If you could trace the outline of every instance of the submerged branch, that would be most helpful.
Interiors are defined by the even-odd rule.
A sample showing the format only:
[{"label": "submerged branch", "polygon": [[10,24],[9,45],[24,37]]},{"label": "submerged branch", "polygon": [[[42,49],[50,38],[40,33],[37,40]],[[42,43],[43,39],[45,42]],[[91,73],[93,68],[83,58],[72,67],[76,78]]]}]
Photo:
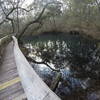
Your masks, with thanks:
[{"label": "submerged branch", "polygon": [[53,72],[54,71],[60,72],[60,69],[56,69],[52,68],[49,64],[44,61],[40,62],[38,62],[33,59],[29,57],[26,57],[28,60],[36,64],[43,64],[50,68]]}]

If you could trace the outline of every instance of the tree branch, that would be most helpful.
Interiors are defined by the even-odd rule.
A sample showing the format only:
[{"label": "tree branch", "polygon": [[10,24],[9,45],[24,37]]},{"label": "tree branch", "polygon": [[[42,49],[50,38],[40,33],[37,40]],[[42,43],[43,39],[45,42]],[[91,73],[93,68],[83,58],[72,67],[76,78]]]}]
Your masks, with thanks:
[{"label": "tree branch", "polygon": [[25,32],[29,27],[31,25],[35,23],[39,23],[42,16],[45,11],[45,10],[49,4],[54,4],[52,3],[59,4],[58,2],[49,2],[51,3],[47,3],[43,8],[41,12],[38,17],[34,20],[30,22],[27,24],[26,25],[18,37],[19,41],[20,40],[22,36],[23,36]]},{"label": "tree branch", "polygon": [[60,72],[60,69],[55,69],[53,68],[48,64],[44,61],[40,62],[35,61],[35,60],[29,57],[26,57],[28,60],[34,63],[39,64],[43,64],[50,68],[51,70],[55,71]]},{"label": "tree branch", "polygon": [[6,16],[6,20],[7,18],[10,22],[11,21],[12,28],[12,32],[13,34],[15,30],[14,25],[13,19],[10,18]]},{"label": "tree branch", "polygon": [[20,9],[24,11],[29,12],[33,10],[33,8],[29,9],[30,10],[20,7],[17,8]]},{"label": "tree branch", "polygon": [[[9,16],[15,9],[14,7],[7,15],[5,12],[1,4],[0,5],[2,10],[4,14],[6,19],[10,21],[11,21],[13,31],[12,31],[14,34],[14,24],[13,19],[9,18]],[[1,25],[7,20],[4,19],[0,24]]]},{"label": "tree branch", "polygon": [[[5,16],[5,19],[1,22],[0,23],[1,26],[6,20],[6,19],[10,21],[12,25],[13,30],[13,34],[15,29],[14,24],[14,19],[9,17],[17,8],[17,12],[19,8],[20,9],[21,9],[27,12],[31,12],[29,11],[33,10],[33,8],[28,10],[27,9],[16,6],[16,7],[12,4],[13,6],[11,10],[7,13],[5,11],[2,5],[1,3],[0,5]],[[47,3],[43,8],[38,17],[34,20],[26,24],[24,28],[23,28],[21,32],[18,36],[18,39],[20,39],[23,35],[25,32],[30,26],[31,25],[35,23],[40,23],[41,24],[40,20],[42,16],[45,11],[45,10],[49,4],[61,4],[58,2],[49,2],[51,3]],[[18,16],[18,11],[17,14]],[[9,2],[11,3],[13,2]]]}]

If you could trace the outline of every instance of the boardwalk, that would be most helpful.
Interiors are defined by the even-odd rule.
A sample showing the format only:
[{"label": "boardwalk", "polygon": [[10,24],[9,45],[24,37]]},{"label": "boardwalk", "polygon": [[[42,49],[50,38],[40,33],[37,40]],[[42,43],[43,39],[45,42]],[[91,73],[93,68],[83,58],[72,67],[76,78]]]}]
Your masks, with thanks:
[{"label": "boardwalk", "polygon": [[0,66],[0,100],[15,100],[13,99],[19,96],[24,94],[24,91],[21,84],[17,69],[14,59],[13,50],[13,43],[10,43],[6,48],[4,52],[4,57],[2,66]]},{"label": "boardwalk", "polygon": [[34,70],[30,65],[29,63],[19,48],[17,40],[13,35],[13,42],[9,43],[6,48],[3,55],[4,57],[2,66],[0,66],[0,100],[22,100],[26,98],[29,100],[61,100],[54,92],[50,90],[50,89],[42,80],[37,74]]}]

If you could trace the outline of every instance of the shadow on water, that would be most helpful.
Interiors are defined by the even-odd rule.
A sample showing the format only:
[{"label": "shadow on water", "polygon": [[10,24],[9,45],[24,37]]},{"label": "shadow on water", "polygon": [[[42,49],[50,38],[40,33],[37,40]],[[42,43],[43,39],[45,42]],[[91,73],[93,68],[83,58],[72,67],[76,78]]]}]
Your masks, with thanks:
[{"label": "shadow on water", "polygon": [[58,72],[52,70],[44,64],[36,64],[32,62],[31,63],[32,66],[42,79],[46,82],[49,87],[51,87],[53,81],[57,75],[57,73],[60,73],[60,80],[59,80],[55,90],[54,91],[56,94],[62,98],[62,100],[100,100],[100,85],[99,87],[100,81],[100,50],[98,47],[98,43],[92,38],[88,36],[83,35],[85,36],[79,34],[79,32],[76,32],[72,31],[67,34],[60,32],[46,32],[41,35],[37,35],[30,38],[31,37],[24,37],[24,40],[31,40],[25,42],[25,47],[28,48],[29,52],[29,56],[33,59],[40,62],[45,61],[45,63],[49,64],[52,68],[56,69],[60,69],[60,71]]}]

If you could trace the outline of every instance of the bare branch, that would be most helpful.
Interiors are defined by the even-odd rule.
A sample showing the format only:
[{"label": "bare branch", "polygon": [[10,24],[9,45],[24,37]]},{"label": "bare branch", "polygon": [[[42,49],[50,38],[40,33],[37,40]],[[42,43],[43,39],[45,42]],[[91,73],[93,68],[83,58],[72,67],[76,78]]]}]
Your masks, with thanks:
[{"label": "bare branch", "polygon": [[12,30],[13,34],[14,32],[14,23],[12,18],[9,18],[9,16],[15,9],[14,7],[7,15],[2,6],[2,5],[3,4],[0,5],[3,12],[5,16],[5,18],[0,24],[1,26],[5,21],[6,19],[10,21],[11,21],[12,27],[13,32]]},{"label": "bare branch", "polygon": [[6,15],[7,17],[12,13],[14,13],[12,12],[18,8],[12,8],[10,12]]},{"label": "bare branch", "polygon": [[[6,15],[6,14],[2,6],[2,4],[0,4],[2,10],[5,15]],[[1,3],[1,0],[0,1]]]},{"label": "bare branch", "polygon": [[50,68],[52,71],[55,71],[59,72],[60,70],[61,69],[56,69],[52,68],[49,64],[44,61],[40,62],[38,62],[33,59],[29,57],[26,57],[28,60],[36,64],[43,64]]},{"label": "bare branch", "polygon": [[13,19],[12,19],[8,17],[5,18],[8,19],[10,22],[11,20],[12,29],[12,33],[14,33],[15,27],[14,29],[14,24]]},{"label": "bare branch", "polygon": [[[5,21],[6,19],[10,21],[12,25],[13,31],[14,33],[14,19],[9,17],[16,9],[17,11],[17,22],[19,20],[18,17],[18,9],[25,10],[23,11],[29,12],[33,10],[33,8],[29,9],[29,10],[18,6],[18,3],[16,7],[14,6],[12,2],[10,2],[13,6],[13,7],[7,14],[5,11],[1,3],[1,5],[0,5],[5,16],[5,18],[0,24],[1,26]],[[42,16],[45,11],[45,10],[49,4],[55,4],[53,3],[58,4],[58,2],[49,2],[51,3],[47,3],[43,8],[38,17],[34,20],[26,24],[24,28],[23,28],[21,33],[19,34],[18,38],[20,39],[23,35],[25,32],[30,26],[31,25],[35,23],[41,23],[40,20]],[[19,27],[19,26],[18,25],[18,27]],[[18,30],[18,32],[19,32],[19,31]]]},{"label": "bare branch", "polygon": [[26,25],[18,37],[19,41],[20,39],[28,28],[29,28],[29,26],[35,23],[40,23],[40,20],[42,16],[45,11],[45,10],[49,4],[55,4],[53,3],[58,4],[60,3],[57,2],[49,2],[51,3],[47,3],[43,8],[41,12],[38,17],[34,20],[30,22],[27,24]]},{"label": "bare branch", "polygon": [[20,9],[24,11],[29,12],[33,10],[33,8],[29,9],[29,10],[25,8],[19,7],[17,8]]}]

